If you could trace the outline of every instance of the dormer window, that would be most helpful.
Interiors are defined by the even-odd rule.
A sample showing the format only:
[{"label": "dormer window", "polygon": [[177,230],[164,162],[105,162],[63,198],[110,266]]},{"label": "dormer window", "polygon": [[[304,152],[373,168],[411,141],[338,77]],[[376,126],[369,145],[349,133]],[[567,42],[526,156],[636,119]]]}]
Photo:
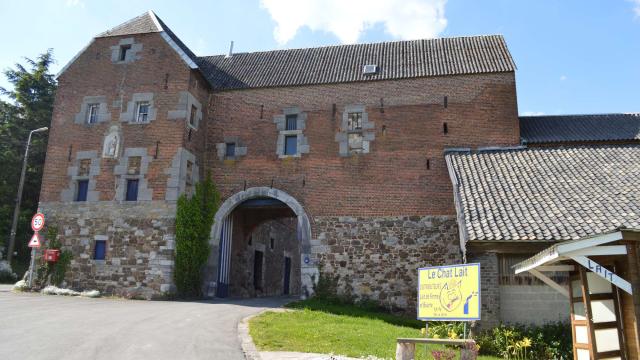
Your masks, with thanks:
[{"label": "dormer window", "polygon": [[95,103],[91,104],[87,104],[87,114],[86,123],[89,124],[97,123],[98,121],[98,116],[99,104]]},{"label": "dormer window", "polygon": [[148,122],[150,103],[146,101],[142,102],[138,102],[137,105],[137,109],[136,113],[135,122],[142,123],[146,123]]},{"label": "dormer window", "polygon": [[126,59],[127,52],[131,50],[131,44],[125,44],[127,45],[122,45],[120,46],[119,57],[119,61],[124,62]]}]

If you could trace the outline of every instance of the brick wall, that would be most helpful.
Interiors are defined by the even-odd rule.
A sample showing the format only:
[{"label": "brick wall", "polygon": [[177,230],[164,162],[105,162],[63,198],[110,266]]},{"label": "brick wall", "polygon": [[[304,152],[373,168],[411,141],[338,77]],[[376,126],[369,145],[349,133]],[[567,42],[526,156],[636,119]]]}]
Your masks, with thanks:
[{"label": "brick wall", "polygon": [[[224,198],[246,187],[271,186],[287,192],[303,203],[307,212],[314,216],[338,215],[361,216],[455,215],[451,185],[443,155],[444,147],[471,147],[519,144],[519,138],[514,73],[438,77],[391,81],[244,90],[213,93],[211,119],[208,128],[208,153],[214,152],[215,143],[223,142],[225,137],[238,137],[248,153],[237,160],[222,160],[210,155],[208,163]],[[375,139],[371,142],[369,154],[341,157],[336,139],[345,107],[356,104],[364,105],[370,122],[374,123]],[[297,107],[307,115],[304,133],[309,143],[309,153],[299,158],[280,159],[275,152],[279,134],[273,119],[290,107]],[[443,125],[446,121],[449,133],[443,134]],[[444,107],[445,95],[448,105]]]},{"label": "brick wall", "polygon": [[[70,178],[66,171],[80,151],[97,151],[99,158],[102,152],[104,138],[114,126],[119,128],[122,140],[120,150],[130,147],[145,148],[152,158],[146,178],[154,200],[164,200],[168,176],[165,172],[180,147],[196,147],[187,140],[185,119],[169,119],[169,111],[175,110],[182,91],[190,91],[206,106],[208,97],[208,90],[205,82],[195,80],[199,75],[193,73],[158,34],[140,34],[134,36],[98,38],[76,59],[58,79],[59,83],[55,101],[40,199],[44,202],[61,201],[61,191],[69,187]],[[131,124],[121,121],[120,114],[126,112],[134,94],[153,94],[153,102],[156,113],[155,119],[146,124]],[[114,200],[117,180],[113,173],[114,167],[119,164],[117,159],[101,158],[100,173],[95,180],[100,201]],[[114,64],[111,59],[111,48],[124,38],[132,38],[143,46],[136,61]],[[101,102],[101,122],[94,124],[84,124],[83,102],[86,103],[85,97],[94,97],[90,101]],[[203,143],[204,135],[191,140]],[[198,130],[201,135],[205,130]]]},{"label": "brick wall", "polygon": [[482,329],[494,327],[500,323],[501,305],[499,278],[498,257],[496,253],[489,252],[479,253],[467,254],[467,259],[469,263],[480,263],[481,269],[481,320],[479,323]]}]

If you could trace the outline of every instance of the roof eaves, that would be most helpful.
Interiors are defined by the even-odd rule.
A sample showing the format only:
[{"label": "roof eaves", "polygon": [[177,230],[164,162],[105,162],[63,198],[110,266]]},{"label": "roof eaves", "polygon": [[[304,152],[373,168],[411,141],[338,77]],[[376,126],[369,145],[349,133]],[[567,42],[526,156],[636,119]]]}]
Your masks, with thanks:
[{"label": "roof eaves", "polygon": [[162,31],[160,34],[162,38],[166,41],[173,50],[176,51],[183,61],[192,69],[198,69],[198,66],[194,60],[190,58],[182,48],[168,35],[166,31]]}]

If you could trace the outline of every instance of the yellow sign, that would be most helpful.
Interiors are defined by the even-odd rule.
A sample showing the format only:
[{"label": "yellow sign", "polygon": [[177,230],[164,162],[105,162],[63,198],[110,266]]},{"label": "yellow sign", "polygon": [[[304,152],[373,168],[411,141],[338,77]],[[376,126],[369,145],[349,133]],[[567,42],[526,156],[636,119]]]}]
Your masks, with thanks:
[{"label": "yellow sign", "polygon": [[418,319],[422,320],[451,321],[468,321],[480,319],[480,263],[419,268],[418,297]]}]

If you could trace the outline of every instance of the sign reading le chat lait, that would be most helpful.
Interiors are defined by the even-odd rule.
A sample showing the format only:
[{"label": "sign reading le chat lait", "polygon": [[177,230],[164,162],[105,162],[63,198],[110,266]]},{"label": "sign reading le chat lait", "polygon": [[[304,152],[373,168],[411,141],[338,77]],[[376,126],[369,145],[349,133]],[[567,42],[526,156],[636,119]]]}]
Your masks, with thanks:
[{"label": "sign reading le chat lait", "polygon": [[418,297],[418,319],[434,321],[471,321],[480,319],[480,263],[429,267],[419,268]]}]

